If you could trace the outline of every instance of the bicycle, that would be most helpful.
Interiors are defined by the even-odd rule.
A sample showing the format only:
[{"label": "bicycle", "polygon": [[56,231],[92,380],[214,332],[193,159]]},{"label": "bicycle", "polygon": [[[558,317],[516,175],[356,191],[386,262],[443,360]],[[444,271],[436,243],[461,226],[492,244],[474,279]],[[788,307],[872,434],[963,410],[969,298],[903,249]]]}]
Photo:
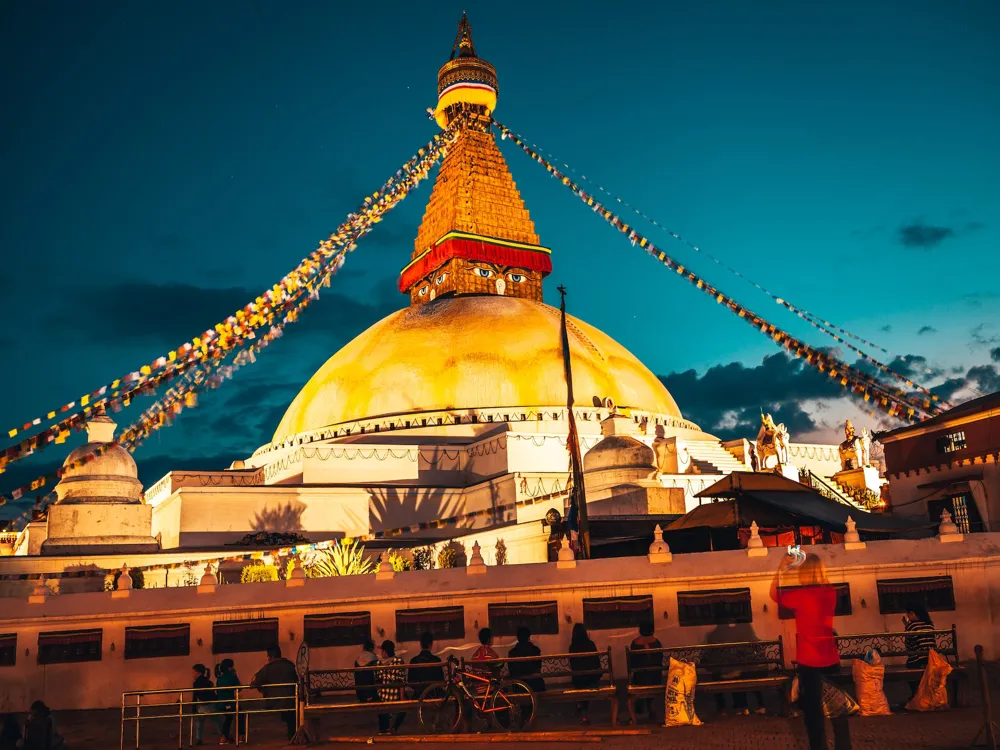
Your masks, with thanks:
[{"label": "bicycle", "polygon": [[[445,681],[429,685],[422,692],[419,699],[418,712],[421,725],[427,732],[440,734],[456,732],[461,724],[467,708],[471,707],[477,717],[507,732],[521,731],[530,726],[535,714],[535,696],[530,687],[522,681],[505,679],[498,675],[489,676],[472,671],[458,669],[459,660],[451,655],[445,665]],[[487,669],[491,663],[483,663]],[[467,681],[473,684],[471,691]]]}]

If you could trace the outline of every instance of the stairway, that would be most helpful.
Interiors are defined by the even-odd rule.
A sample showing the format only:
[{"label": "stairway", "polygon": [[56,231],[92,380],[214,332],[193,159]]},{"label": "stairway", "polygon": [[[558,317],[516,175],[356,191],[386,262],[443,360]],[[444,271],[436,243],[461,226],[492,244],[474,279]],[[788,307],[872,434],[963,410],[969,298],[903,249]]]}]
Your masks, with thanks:
[{"label": "stairway", "polygon": [[749,467],[740,461],[732,454],[723,447],[720,441],[692,441],[684,443],[692,462],[692,472],[700,474],[727,474],[737,471],[749,471]]},{"label": "stairway", "polygon": [[844,504],[860,510],[866,510],[847,493],[844,487],[830,477],[822,477],[810,472],[808,482],[809,486],[826,496],[832,495],[832,499]]}]

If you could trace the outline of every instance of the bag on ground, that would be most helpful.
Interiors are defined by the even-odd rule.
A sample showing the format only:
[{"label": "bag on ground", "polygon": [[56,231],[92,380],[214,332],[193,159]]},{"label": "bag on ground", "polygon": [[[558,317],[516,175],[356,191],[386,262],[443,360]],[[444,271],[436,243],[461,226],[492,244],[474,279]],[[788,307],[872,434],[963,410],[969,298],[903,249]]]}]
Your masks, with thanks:
[{"label": "bag on ground", "polygon": [[930,649],[928,656],[928,663],[921,678],[919,686],[915,694],[905,706],[906,710],[922,712],[948,710],[949,706],[947,688],[947,679],[953,668],[936,650]]},{"label": "bag on ground", "polygon": [[793,678],[790,688],[789,697],[790,702],[794,704],[798,703],[800,695],[800,688],[798,675],[796,674]]},{"label": "bag on ground", "polygon": [[667,679],[664,714],[665,718],[665,727],[696,725],[702,724],[695,712],[694,701],[697,678],[695,664],[681,661],[670,658]]},{"label": "bag on ground", "polygon": [[859,713],[860,708],[853,698],[846,693],[825,680],[822,680],[822,699],[824,715],[829,718],[836,718],[844,716],[851,716]]},{"label": "bag on ground", "polygon": [[852,663],[852,674],[861,716],[891,715],[891,711],[883,689],[885,667],[880,663],[874,664],[856,659]]}]

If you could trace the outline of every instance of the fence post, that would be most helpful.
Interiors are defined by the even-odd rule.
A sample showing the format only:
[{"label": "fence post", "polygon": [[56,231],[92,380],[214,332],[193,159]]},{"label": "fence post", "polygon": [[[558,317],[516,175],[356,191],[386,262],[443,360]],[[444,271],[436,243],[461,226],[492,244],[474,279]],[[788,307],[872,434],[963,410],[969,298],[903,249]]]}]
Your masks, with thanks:
[{"label": "fence post", "polygon": [[178,699],[178,750],[182,750],[183,746],[183,707],[184,709],[183,693],[180,693]]},{"label": "fence post", "polygon": [[984,723],[973,741],[973,746],[978,746],[979,736],[985,732],[986,736],[986,747],[997,750],[996,731],[997,729],[992,717],[991,699],[987,673],[984,658],[984,651],[982,646],[977,644],[974,648],[976,658],[977,670],[980,682]]},{"label": "fence post", "polygon": [[240,742],[240,733],[239,706],[240,690],[238,686],[235,690],[235,718],[236,730],[235,735],[236,741],[235,745],[239,746]]},{"label": "fence post", "polygon": [[141,704],[142,696],[141,693],[137,695],[136,712],[136,750],[139,750],[140,736],[141,712]]}]

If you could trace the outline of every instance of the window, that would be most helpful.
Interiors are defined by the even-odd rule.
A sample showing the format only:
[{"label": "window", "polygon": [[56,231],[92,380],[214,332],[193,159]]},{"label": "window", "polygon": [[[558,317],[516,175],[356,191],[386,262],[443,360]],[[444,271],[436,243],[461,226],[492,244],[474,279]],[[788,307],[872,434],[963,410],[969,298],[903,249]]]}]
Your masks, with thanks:
[{"label": "window", "polygon": [[16,662],[17,633],[10,634],[0,634],[0,667],[5,666],[14,666]]},{"label": "window", "polygon": [[955,607],[953,585],[951,576],[942,576],[938,577],[889,579],[877,581],[880,614],[896,614],[905,612],[908,604],[913,601],[923,603],[928,611],[953,611]]},{"label": "window", "polygon": [[691,626],[738,623],[752,623],[751,597],[749,588],[678,592],[678,621],[681,626]]},{"label": "window", "polygon": [[[849,583],[833,583],[837,596],[834,616],[847,616],[852,614],[852,607]],[[794,619],[794,612],[779,605],[779,619],[783,620]],[[780,587],[780,592],[785,592],[800,588],[799,586]]]},{"label": "window", "polygon": [[558,634],[559,628],[557,604],[554,600],[547,602],[488,604],[489,625],[495,636],[515,636],[518,628],[522,626],[529,628],[533,635],[551,635]]},{"label": "window", "polygon": [[938,452],[946,454],[962,450],[967,447],[966,438],[963,430],[946,435],[937,438],[937,446]]},{"label": "window", "polygon": [[583,614],[584,622],[588,629],[599,630],[606,629],[637,628],[642,622],[650,622],[654,619],[653,612],[653,600],[651,595],[611,598],[583,599]]},{"label": "window", "polygon": [[345,613],[310,615],[304,616],[304,634],[305,642],[311,647],[347,646],[362,645],[371,637],[371,621],[370,612],[357,612],[353,613]]},{"label": "window", "polygon": [[164,625],[136,627],[125,627],[125,642],[124,659],[135,659],[177,656],[187,656],[190,652],[190,624]]},{"label": "window", "polygon": [[464,606],[451,607],[431,608],[400,610],[396,611],[396,640],[400,642],[412,641],[419,641],[422,634],[429,631],[436,640],[465,639]]},{"label": "window", "polygon": [[103,631],[99,629],[45,632],[39,634],[37,660],[39,664],[71,663],[75,662],[98,661],[102,660],[102,639]]},{"label": "window", "polygon": [[278,618],[263,618],[247,620],[213,622],[213,654],[265,651],[269,646],[278,646]]}]

